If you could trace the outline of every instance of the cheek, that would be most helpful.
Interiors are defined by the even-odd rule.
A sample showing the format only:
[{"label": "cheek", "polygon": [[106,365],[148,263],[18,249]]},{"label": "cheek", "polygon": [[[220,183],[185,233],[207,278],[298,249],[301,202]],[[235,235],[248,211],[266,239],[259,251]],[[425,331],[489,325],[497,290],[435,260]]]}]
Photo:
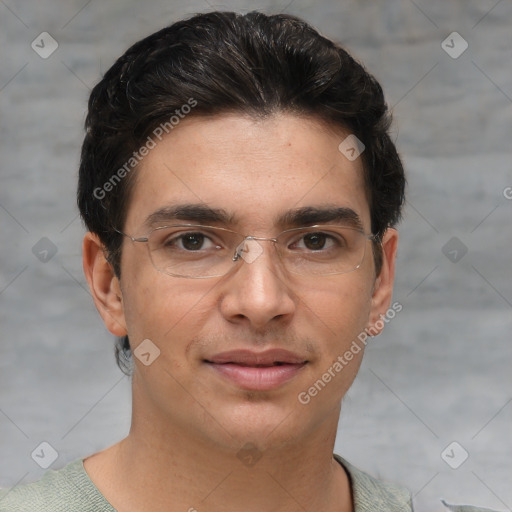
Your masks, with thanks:
[{"label": "cheek", "polygon": [[158,319],[166,316],[163,312],[168,306],[169,295],[161,293],[162,284],[164,284],[166,276],[155,271],[151,264],[146,261],[142,253],[138,254],[125,254],[124,264],[121,273],[121,287],[123,298],[123,306],[129,339],[133,350],[143,339],[149,339],[157,343],[158,333]]},{"label": "cheek", "polygon": [[370,281],[357,279],[348,274],[339,276],[328,277],[329,282],[320,282],[318,288],[310,288],[307,293],[303,295],[303,306],[318,318],[320,324],[324,325],[332,334],[345,339],[347,335],[356,335],[367,326],[371,307],[372,289]]},{"label": "cheek", "polygon": [[363,279],[356,274],[346,274],[332,279],[329,283],[324,283],[321,288],[311,290],[305,302],[305,312],[309,309],[307,325],[310,333],[314,322],[317,330],[318,352],[319,358],[312,370],[311,388],[307,388],[315,393],[317,379],[328,382],[328,389],[316,403],[317,408],[329,410],[337,404],[350,387],[356,376],[362,360],[366,343],[360,337],[368,325],[371,308],[372,284],[371,279]]},{"label": "cheek", "polygon": [[130,285],[123,288],[124,308],[129,337],[134,346],[138,343],[147,338],[153,341],[160,349],[166,359],[170,357],[178,363],[183,356],[185,340],[190,339],[206,320],[208,315],[212,314],[212,306],[209,302],[209,291],[215,284],[211,282],[196,282],[192,284],[185,279],[176,279],[151,269],[143,270],[131,275]]}]

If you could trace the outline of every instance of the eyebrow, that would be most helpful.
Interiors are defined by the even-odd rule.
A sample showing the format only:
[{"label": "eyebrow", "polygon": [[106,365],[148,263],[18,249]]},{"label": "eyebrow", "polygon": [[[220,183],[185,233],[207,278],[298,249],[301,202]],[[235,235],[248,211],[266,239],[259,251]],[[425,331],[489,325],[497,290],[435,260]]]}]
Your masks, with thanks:
[{"label": "eyebrow", "polygon": [[[327,205],[322,207],[314,206],[301,207],[287,211],[274,218],[274,223],[281,228],[289,228],[334,222],[340,222],[347,226],[363,231],[363,224],[359,215],[351,208],[332,205]],[[189,221],[204,224],[221,224],[234,226],[238,222],[235,214],[228,212],[224,209],[211,207],[203,203],[193,204],[174,204],[163,207],[150,214],[145,221],[144,225],[150,228],[158,224],[180,221]]]}]

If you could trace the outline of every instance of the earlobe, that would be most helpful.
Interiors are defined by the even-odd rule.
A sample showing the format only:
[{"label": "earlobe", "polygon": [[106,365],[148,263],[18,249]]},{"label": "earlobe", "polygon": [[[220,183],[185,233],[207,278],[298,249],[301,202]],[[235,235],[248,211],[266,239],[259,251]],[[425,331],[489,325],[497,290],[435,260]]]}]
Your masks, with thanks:
[{"label": "earlobe", "polygon": [[107,261],[104,251],[104,247],[97,235],[89,232],[85,236],[83,242],[83,267],[86,278],[97,309],[101,316],[108,330],[116,336],[124,336],[127,334],[122,296],[119,280],[115,275],[111,264]]},{"label": "earlobe", "polygon": [[392,297],[394,278],[396,254],[398,242],[398,232],[392,228],[388,228],[382,238],[382,264],[379,275],[376,278],[374,285],[371,303],[371,308],[368,327],[368,331],[375,335],[380,334],[384,324],[381,319],[381,316],[385,316],[387,311],[390,306]]}]

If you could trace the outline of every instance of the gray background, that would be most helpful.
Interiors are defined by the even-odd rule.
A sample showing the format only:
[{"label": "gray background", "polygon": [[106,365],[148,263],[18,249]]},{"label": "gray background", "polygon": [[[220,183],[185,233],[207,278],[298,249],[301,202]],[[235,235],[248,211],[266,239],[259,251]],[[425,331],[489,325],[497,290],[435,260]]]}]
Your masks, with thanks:
[{"label": "gray background", "polygon": [[[59,452],[52,469],[106,447],[128,433],[130,414],[130,381],[114,366],[113,341],[95,310],[83,278],[80,252],[83,229],[77,216],[74,193],[86,102],[91,87],[129,44],[188,14],[215,9],[282,11],[304,17],[325,35],[341,42],[375,74],[382,83],[395,116],[394,133],[409,175],[408,202],[402,224],[395,297],[404,308],[369,348],[358,379],[344,401],[336,451],[370,473],[408,486],[415,496],[418,512],[443,510],[438,498],[507,510],[512,506],[511,373],[512,285],[511,280],[512,202],[505,195],[512,182],[512,1],[505,0],[273,1],[233,1],[220,4],[201,1],[27,1],[0,0],[0,225],[1,233],[0,254],[0,488],[38,479],[43,473],[30,454],[44,440]],[[440,455],[452,441],[457,441],[470,455],[458,469],[452,469]],[[46,30],[60,45],[48,59],[42,59],[30,46]],[[450,57],[441,44],[455,30],[470,46],[457,58]],[[58,251],[47,261],[40,261],[33,252],[34,245],[46,236]],[[447,39],[452,52],[462,49],[460,40]],[[459,448],[449,453],[453,465],[461,454]],[[454,236],[459,246],[443,246]],[[461,259],[460,243],[468,249]]]}]

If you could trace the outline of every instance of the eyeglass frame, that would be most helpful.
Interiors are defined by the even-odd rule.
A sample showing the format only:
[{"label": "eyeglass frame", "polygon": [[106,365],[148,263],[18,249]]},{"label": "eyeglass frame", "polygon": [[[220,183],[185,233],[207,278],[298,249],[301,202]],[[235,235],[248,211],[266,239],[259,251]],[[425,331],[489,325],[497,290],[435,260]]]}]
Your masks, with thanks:
[{"label": "eyeglass frame", "polygon": [[[133,242],[144,243],[148,243],[147,247],[151,263],[158,272],[174,277],[180,278],[199,279],[208,279],[216,277],[223,277],[229,274],[230,270],[223,274],[208,276],[189,276],[173,274],[162,270],[156,267],[153,260],[149,246],[149,239],[152,233],[159,230],[176,227],[205,228],[224,231],[235,234],[243,238],[236,248],[232,261],[236,262],[240,257],[242,251],[238,249],[248,240],[252,240],[269,241],[273,242],[279,257],[280,261],[282,261],[279,251],[277,249],[278,240],[283,234],[294,231],[298,231],[311,228],[324,228],[341,227],[352,230],[364,235],[365,239],[373,242],[382,243],[377,234],[368,234],[363,230],[350,226],[319,224],[308,226],[303,226],[284,230],[274,237],[258,237],[250,235],[245,235],[230,229],[217,226],[204,225],[200,224],[168,224],[170,225],[158,226],[151,229],[146,235],[139,237],[133,237],[115,228],[112,229],[119,234],[128,238]],[[364,250],[361,260],[357,266],[350,270],[345,272],[335,272],[324,274],[310,274],[316,276],[341,275],[355,271],[362,265],[366,252],[366,244]],[[286,271],[299,275],[304,275],[288,270]]]}]

